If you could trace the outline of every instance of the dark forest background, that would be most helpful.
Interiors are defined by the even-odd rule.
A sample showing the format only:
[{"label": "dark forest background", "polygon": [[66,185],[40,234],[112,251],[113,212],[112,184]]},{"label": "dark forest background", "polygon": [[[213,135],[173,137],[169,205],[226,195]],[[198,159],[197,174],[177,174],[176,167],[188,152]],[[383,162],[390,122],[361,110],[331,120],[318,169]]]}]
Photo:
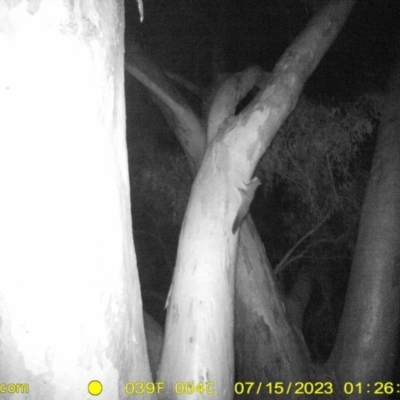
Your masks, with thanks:
[{"label": "dark forest background", "polygon": [[[304,317],[303,330],[314,361],[324,362],[331,351],[343,306],[362,203],[372,159],[380,116],[380,105],[389,75],[400,48],[398,23],[400,2],[393,0],[367,0],[358,2],[343,30],[308,82],[296,109],[285,123],[258,168],[257,174],[263,183],[256,194],[251,211],[270,260],[276,271],[283,290],[288,293],[300,276],[306,276],[312,287],[310,300]],[[268,72],[314,13],[319,2],[306,0],[233,1],[183,0],[172,1],[144,0],[144,22],[140,23],[136,1],[130,0],[126,2],[126,48],[133,41],[137,42],[161,68],[193,84],[202,93],[210,91],[220,73],[241,71],[248,66],[258,64]],[[145,309],[163,326],[165,320],[164,305],[172,277],[180,228],[190,191],[191,179],[183,153],[162,115],[144,87],[127,74],[126,84],[128,143],[133,204],[134,237]],[[182,93],[191,101],[194,108],[200,110],[204,105],[195,91],[181,84]]]}]

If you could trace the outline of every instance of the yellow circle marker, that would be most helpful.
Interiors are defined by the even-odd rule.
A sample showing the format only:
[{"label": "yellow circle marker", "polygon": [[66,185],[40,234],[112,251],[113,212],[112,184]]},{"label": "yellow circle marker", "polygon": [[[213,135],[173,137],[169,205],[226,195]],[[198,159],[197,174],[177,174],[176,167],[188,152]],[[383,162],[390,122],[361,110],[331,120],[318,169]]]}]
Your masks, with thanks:
[{"label": "yellow circle marker", "polygon": [[101,382],[96,380],[92,380],[94,381],[89,382],[88,387],[88,391],[91,395],[96,396],[97,396],[101,393],[103,388]]}]

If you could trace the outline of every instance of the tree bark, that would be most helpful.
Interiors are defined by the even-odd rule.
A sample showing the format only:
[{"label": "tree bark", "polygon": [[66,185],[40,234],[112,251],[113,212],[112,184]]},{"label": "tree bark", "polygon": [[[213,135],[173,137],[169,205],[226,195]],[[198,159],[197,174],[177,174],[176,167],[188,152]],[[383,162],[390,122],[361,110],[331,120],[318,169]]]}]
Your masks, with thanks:
[{"label": "tree bark", "polygon": [[[300,330],[293,326],[287,314],[287,309],[284,304],[284,300],[276,282],[273,271],[252,221],[248,220],[241,228],[241,245],[243,249],[238,255],[236,274],[237,296],[235,307],[235,333],[236,365],[239,382],[258,382],[259,377],[267,377],[266,382],[295,382],[305,382],[309,380],[309,374],[310,360],[307,347]],[[253,390],[249,394],[243,393],[239,398],[256,399],[261,396]],[[272,395],[273,393],[263,392],[268,398],[282,398],[283,394]],[[239,283],[240,281],[247,281],[247,286]],[[258,287],[263,287],[263,292],[258,291]]]},{"label": "tree bark", "polygon": [[0,383],[6,383],[0,396],[3,400],[14,398],[12,384],[25,383],[29,385],[29,394],[20,394],[19,398],[33,400],[64,400],[89,398],[88,389],[95,390],[100,386],[88,386],[93,379],[101,381],[103,398],[116,400],[130,397],[125,392],[125,384],[132,380],[146,382],[151,380],[145,341],[139,283],[131,226],[127,153],[125,139],[125,118],[123,45],[124,9],[122,0],[98,0],[80,3],[57,0],[25,1],[3,3],[0,13],[0,51],[2,55],[0,66],[0,185],[2,191],[0,213]]},{"label": "tree bark", "polygon": [[[377,143],[365,199],[363,205],[358,235],[344,309],[338,334],[330,360],[330,364],[336,374],[339,385],[349,382],[362,382],[366,383],[383,382],[390,380],[396,354],[396,345],[399,327],[400,287],[400,150],[400,62],[398,62],[391,79],[379,129]],[[364,384],[364,391],[359,397],[364,399],[366,388]]]}]

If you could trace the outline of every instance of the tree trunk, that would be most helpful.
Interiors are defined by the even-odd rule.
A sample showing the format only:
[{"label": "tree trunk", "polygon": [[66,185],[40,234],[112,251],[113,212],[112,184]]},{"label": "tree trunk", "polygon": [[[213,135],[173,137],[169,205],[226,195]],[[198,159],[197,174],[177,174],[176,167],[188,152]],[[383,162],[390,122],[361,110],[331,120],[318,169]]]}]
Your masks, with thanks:
[{"label": "tree trunk", "polygon": [[[293,109],[304,84],[338,33],[353,5],[353,1],[336,1],[329,4],[309,25],[283,56],[268,80],[263,79],[258,83],[261,90],[254,101],[238,116],[234,116],[236,105],[246,94],[250,81],[257,80],[257,71],[251,69],[231,77],[223,84],[211,108],[208,130],[208,148],[192,188],[191,196],[182,227],[176,267],[168,302],[168,311],[165,340],[158,380],[166,382],[166,389],[161,398],[166,399],[182,398],[177,392],[174,382],[195,382],[183,398],[199,399],[212,396],[222,400],[231,400],[233,395],[233,299],[234,269],[236,258],[237,230],[241,222],[239,217],[244,217],[256,186],[256,180],[252,178],[256,165],[284,120]],[[265,338],[262,343],[266,356],[263,366],[269,364],[268,372],[277,367],[288,376],[301,376],[304,363],[300,348],[292,343],[283,344],[273,360],[266,355],[273,353],[276,341],[287,341],[291,336],[291,327],[285,322],[284,307],[276,296],[271,296],[271,303],[267,305],[263,323]],[[295,398],[294,392],[290,392],[287,397]],[[297,350],[294,355],[290,350],[291,346]],[[251,355],[255,354],[254,346]],[[267,395],[268,389],[262,392]]]},{"label": "tree trunk", "polygon": [[[360,225],[346,298],[345,306],[336,342],[329,362],[336,373],[340,386],[347,382],[363,382],[363,386],[356,390],[363,390],[359,398],[364,398],[367,389],[373,392],[375,382],[384,382],[390,380],[396,354],[396,347],[399,325],[400,291],[400,175],[400,61],[393,73],[382,115],[381,123],[366,195],[363,205]],[[370,382],[370,387],[365,387]]]},{"label": "tree trunk", "polygon": [[[288,383],[293,381],[304,382],[310,379],[309,369],[310,365],[310,360],[307,347],[304,341],[301,331],[292,325],[285,309],[283,298],[280,292],[271,266],[267,258],[253,222],[249,219],[241,228],[241,241],[242,251],[238,252],[236,275],[237,294],[235,312],[235,330],[236,366],[239,382],[258,382],[257,378],[267,376],[269,382],[284,382]],[[250,399],[257,399],[260,395],[255,393],[255,388],[248,393],[241,393],[239,398]],[[285,398],[283,394],[263,392],[269,398]],[[243,292],[245,285],[238,282],[247,282],[247,287],[251,289]],[[253,268],[258,262],[263,268]],[[263,287],[263,292],[259,291],[258,287]],[[240,392],[241,386],[236,388]]]},{"label": "tree trunk", "polygon": [[2,399],[11,399],[18,383],[29,384],[29,394],[19,394],[18,399],[64,400],[89,398],[88,390],[99,390],[99,384],[87,385],[94,379],[102,383],[102,397],[115,400],[129,397],[125,392],[126,381],[146,382],[151,380],[145,342],[140,292],[131,225],[127,157],[125,138],[125,113],[123,63],[123,0],[102,0],[80,3],[57,0],[29,1],[25,0],[2,5],[0,23],[0,51],[2,55],[0,66],[0,165],[1,176],[0,239],[0,378]]}]

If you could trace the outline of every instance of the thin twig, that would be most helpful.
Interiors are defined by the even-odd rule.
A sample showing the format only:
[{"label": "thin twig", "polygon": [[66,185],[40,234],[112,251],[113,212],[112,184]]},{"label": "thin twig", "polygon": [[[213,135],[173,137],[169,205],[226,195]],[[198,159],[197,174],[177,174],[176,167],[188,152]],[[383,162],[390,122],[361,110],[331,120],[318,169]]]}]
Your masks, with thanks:
[{"label": "thin twig", "polygon": [[333,190],[333,191],[335,195],[336,201],[338,201],[338,197],[335,186],[334,181],[333,174],[329,159],[329,154],[327,153],[326,155],[328,168],[330,177]]},{"label": "thin twig", "polygon": [[[282,259],[278,264],[275,269],[275,275],[277,275],[282,272],[285,267],[290,263],[287,261],[296,248],[307,238],[311,235],[318,229],[319,229],[326,220],[330,217],[331,213],[332,212],[328,212],[324,218],[313,228],[299,239],[291,249],[286,253]],[[307,251],[308,247],[304,250]],[[293,261],[292,259],[291,262]]]},{"label": "thin twig", "polygon": [[205,92],[205,90],[197,85],[184,78],[180,75],[175,73],[166,71],[165,73],[168,78],[169,78],[190,92],[199,97],[200,97],[201,99]]}]

